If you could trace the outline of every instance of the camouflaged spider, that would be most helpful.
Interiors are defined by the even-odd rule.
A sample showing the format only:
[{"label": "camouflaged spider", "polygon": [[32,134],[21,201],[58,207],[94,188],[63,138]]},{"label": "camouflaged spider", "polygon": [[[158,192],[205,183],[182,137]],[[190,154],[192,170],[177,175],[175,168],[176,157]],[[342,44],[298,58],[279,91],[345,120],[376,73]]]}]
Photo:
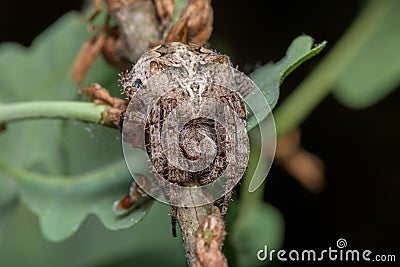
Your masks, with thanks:
[{"label": "camouflaged spider", "polygon": [[[143,97],[142,90],[151,90],[146,87],[146,82],[155,75],[170,68],[177,70],[168,76],[166,83],[174,83],[172,90],[164,91],[161,96],[156,92],[148,93],[149,97],[158,96],[154,102],[147,101],[151,107],[146,107],[149,112],[144,114],[143,110],[127,111],[135,114],[125,114],[122,118],[133,117],[142,118],[138,125],[144,128],[144,136],[139,135],[140,129],[134,127],[129,129],[125,137],[133,146],[145,148],[151,160],[153,173],[161,185],[164,181],[181,186],[200,186],[212,183],[225,171],[226,177],[226,185],[223,197],[218,201],[223,203],[221,216],[226,214],[233,187],[240,178],[231,163],[235,163],[243,173],[247,166],[248,158],[248,148],[241,143],[247,144],[247,136],[245,132],[232,139],[232,132],[239,126],[245,129],[247,114],[246,108],[243,100],[246,90],[232,90],[210,82],[207,75],[201,76],[202,81],[197,81],[196,71],[203,66],[214,63],[228,67],[232,65],[228,57],[197,45],[188,45],[180,43],[168,43],[156,47],[145,53],[138,61],[132,70],[121,75],[121,81],[125,95],[131,100]],[[186,168],[180,168],[170,162],[171,156],[167,156],[168,151],[163,148],[164,136],[161,130],[166,123],[166,119],[171,112],[185,103],[191,102],[191,106],[185,106],[183,112],[187,111],[204,109],[204,99],[212,99],[217,106],[222,108],[211,111],[223,117],[223,122],[207,117],[192,118],[186,122],[179,133],[178,144],[178,154],[171,157],[180,157],[189,161],[195,161],[202,157],[209,157],[208,160],[211,164],[200,170],[190,170]],[[138,196],[137,189],[140,188],[136,185],[129,195],[119,202],[118,207],[124,209],[128,208]],[[162,191],[171,201],[178,197],[174,189],[160,186]],[[171,220],[174,236],[176,235],[175,228],[177,207],[171,204]],[[161,88],[170,86],[161,82],[157,85]],[[240,143],[239,147],[235,147],[236,143]],[[210,202],[218,202],[217,198]],[[166,140],[171,143],[175,140]],[[230,109],[231,113],[225,113]],[[230,127],[225,127],[225,123]]]}]

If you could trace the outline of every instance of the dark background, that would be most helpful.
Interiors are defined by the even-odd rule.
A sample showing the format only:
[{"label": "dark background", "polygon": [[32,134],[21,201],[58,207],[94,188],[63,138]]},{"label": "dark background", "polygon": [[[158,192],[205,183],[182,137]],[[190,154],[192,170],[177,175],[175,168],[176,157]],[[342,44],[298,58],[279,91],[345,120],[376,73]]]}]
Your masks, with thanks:
[{"label": "dark background", "polygon": [[[284,215],[286,223],[285,249],[324,249],[330,246],[335,248],[337,238],[346,238],[349,248],[358,249],[368,249],[381,254],[396,254],[397,262],[400,257],[398,252],[400,239],[400,217],[399,208],[400,168],[399,159],[400,143],[398,139],[400,135],[399,113],[400,91],[396,90],[375,106],[362,110],[351,110],[343,106],[331,96],[327,97],[312,113],[301,126],[303,147],[317,155],[324,161],[326,170],[326,189],[317,195],[309,192],[277,166],[273,166],[267,181],[265,199],[280,209]],[[212,43],[223,43],[230,52],[234,62],[246,71],[252,70],[256,65],[281,59],[292,39],[303,33],[310,35],[319,42],[327,39],[328,45],[324,52],[292,73],[282,86],[281,101],[289,94],[325,55],[349,25],[359,10],[362,1],[313,1],[309,0],[237,1],[213,1],[215,22]],[[73,9],[80,9],[83,1],[73,0],[57,1],[3,1],[0,11],[1,29],[1,41],[13,41],[29,46],[33,38],[64,13]],[[357,266],[353,262],[348,265]]]}]

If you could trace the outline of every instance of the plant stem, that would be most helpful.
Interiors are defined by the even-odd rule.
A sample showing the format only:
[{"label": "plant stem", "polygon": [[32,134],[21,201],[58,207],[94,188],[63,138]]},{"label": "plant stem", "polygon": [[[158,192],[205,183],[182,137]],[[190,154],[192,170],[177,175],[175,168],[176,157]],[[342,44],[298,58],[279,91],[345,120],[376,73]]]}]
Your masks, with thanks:
[{"label": "plant stem", "polygon": [[330,93],[334,86],[332,86],[336,79],[350,62],[359,50],[376,30],[382,20],[390,9],[391,4],[390,1],[383,1],[371,0],[356,19],[351,26],[330,52],[317,67],[298,87],[279,107],[274,113],[277,129],[277,135],[279,136],[284,134],[291,130],[300,124],[317,105]]},{"label": "plant stem", "polygon": [[52,118],[71,119],[104,124],[108,107],[104,105],[96,105],[92,103],[79,102],[75,101],[31,101],[29,102],[24,102],[5,104],[0,104],[0,124],[14,121],[31,119],[46,118]]},{"label": "plant stem", "polygon": [[[248,167],[241,184],[240,190],[241,194],[240,207],[240,212],[239,216],[245,216],[246,216],[247,212],[251,210],[256,207],[255,203],[261,202],[263,200],[264,190],[264,186],[260,186],[257,190],[253,192],[249,192],[249,186],[255,172],[258,162],[258,158],[260,157],[260,153],[253,152],[250,154]],[[254,139],[253,147],[259,147],[261,142],[257,135],[260,134],[255,131],[252,131],[248,133],[252,141]],[[243,215],[242,214],[243,211]]]},{"label": "plant stem", "polygon": [[213,214],[213,204],[198,206],[185,208],[181,207],[177,207],[177,219],[181,230],[184,249],[185,249],[187,261],[189,266],[193,266],[197,259],[196,254],[196,249],[195,245],[196,239],[195,234],[201,224],[206,217]]}]

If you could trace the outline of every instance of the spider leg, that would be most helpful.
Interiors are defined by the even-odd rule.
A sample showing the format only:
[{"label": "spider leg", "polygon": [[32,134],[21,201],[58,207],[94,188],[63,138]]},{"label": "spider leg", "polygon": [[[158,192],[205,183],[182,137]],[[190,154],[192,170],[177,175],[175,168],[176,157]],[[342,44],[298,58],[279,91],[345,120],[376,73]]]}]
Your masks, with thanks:
[{"label": "spider leg", "polygon": [[170,206],[171,210],[170,214],[171,218],[171,225],[172,235],[175,237],[177,237],[176,227],[177,217],[176,219],[177,213],[177,207],[172,205]]},{"label": "spider leg", "polygon": [[224,218],[228,210],[229,202],[231,200],[232,194],[232,190],[230,191],[225,193],[224,197],[223,202],[221,213],[221,217]]},{"label": "spider leg", "polygon": [[[225,139],[226,158],[227,164],[225,171],[226,177],[226,181],[225,185],[226,189],[221,214],[221,216],[225,216],[227,212],[232,193],[233,188],[239,178],[237,177],[237,173],[246,168],[247,162],[244,157],[247,153],[246,143],[240,135],[237,135],[238,131],[238,127],[245,126],[247,113],[243,100],[237,92],[230,92],[230,95],[221,96],[220,98],[226,105],[226,109],[234,110],[237,116],[227,116],[226,119],[227,125]],[[228,110],[227,112],[224,114],[228,114]]]}]

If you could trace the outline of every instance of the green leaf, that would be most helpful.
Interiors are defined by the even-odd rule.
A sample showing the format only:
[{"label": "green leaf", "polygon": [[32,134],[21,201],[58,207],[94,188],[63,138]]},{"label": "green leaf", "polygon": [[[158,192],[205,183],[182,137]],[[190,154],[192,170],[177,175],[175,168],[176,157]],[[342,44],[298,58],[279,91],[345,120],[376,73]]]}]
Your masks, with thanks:
[{"label": "green leaf", "polygon": [[[276,63],[269,63],[259,68],[250,74],[250,78],[254,81],[261,90],[266,98],[271,110],[275,107],[279,97],[279,87],[287,76],[304,62],[310,59],[319,53],[326,46],[326,42],[313,46],[314,43],[311,37],[305,35],[297,37],[295,40],[293,40],[286,53],[285,57]],[[258,123],[250,113],[248,120],[248,129],[254,128]]]},{"label": "green leaf", "polygon": [[[113,202],[121,198],[128,192],[132,179],[126,168],[123,157],[119,131],[99,126],[72,121],[34,120],[14,123],[7,125],[7,129],[0,134],[0,209],[3,202],[7,203],[18,193],[27,205],[38,217],[43,235],[50,240],[57,241],[67,238],[75,232],[89,214],[96,214],[109,229],[119,229],[132,226],[142,219],[151,205],[149,198],[126,217],[117,217],[112,210]],[[25,48],[19,45],[7,43],[0,45],[0,102],[12,102],[28,100],[73,100],[79,97],[77,87],[70,81],[70,72],[76,55],[82,44],[89,38],[86,28],[86,19],[79,13],[73,12],[65,15],[39,36],[35,40],[30,48]],[[100,56],[88,73],[85,83],[99,82],[115,93],[117,90],[117,72],[109,67]],[[2,194],[5,189],[8,194]]]},{"label": "green leaf", "polygon": [[271,109],[272,110],[276,104],[279,96],[279,87],[287,76],[304,62],[310,59],[322,51],[326,44],[326,41],[313,47],[314,41],[310,36],[304,35],[296,38],[290,45],[286,53],[285,57],[276,63],[269,63],[259,68],[250,74],[251,79],[257,84],[264,94],[267,99]]},{"label": "green leaf", "polygon": [[124,160],[115,163],[83,175],[75,176],[59,176],[61,177],[40,175],[19,170],[4,165],[0,165],[0,170],[12,176],[16,177],[19,183],[22,197],[28,207],[38,215],[41,228],[44,235],[48,240],[55,241],[59,241],[69,237],[72,233],[76,231],[86,216],[92,213],[97,215],[109,229],[123,229],[135,224],[141,220],[152,203],[149,198],[145,198],[140,202],[129,216],[118,217],[112,210],[113,204],[130,185],[129,174],[126,169]]},{"label": "green leaf", "polygon": [[270,249],[277,249],[281,248],[284,235],[284,220],[282,214],[273,206],[267,203],[255,203],[256,206],[248,210],[239,209],[242,214],[238,218],[233,227],[230,237],[230,242],[235,248],[237,253],[236,257],[238,266],[248,267],[265,265],[265,262],[262,262],[257,259],[257,251],[264,249],[265,244]]},{"label": "green leaf", "polygon": [[19,205],[6,217],[0,215],[0,266],[28,266],[32,267],[53,266],[61,267],[74,266],[161,266],[165,267],[180,266],[185,266],[185,258],[181,238],[172,238],[169,211],[170,207],[156,202],[142,223],[128,229],[116,231],[108,231],[95,216],[90,216],[83,224],[74,236],[63,241],[55,243],[47,241],[40,232],[36,217],[23,205]]},{"label": "green leaf", "polygon": [[[374,104],[379,101],[397,87],[400,83],[400,55],[399,51],[400,43],[400,1],[394,0],[389,0],[385,1],[370,1],[366,10],[363,23],[360,27],[359,32],[366,28],[370,33],[365,39],[348,64],[342,69],[340,74],[334,84],[335,88],[334,94],[340,102],[349,107],[354,108],[365,108]],[[358,35],[355,34],[353,40],[356,44]]]}]

